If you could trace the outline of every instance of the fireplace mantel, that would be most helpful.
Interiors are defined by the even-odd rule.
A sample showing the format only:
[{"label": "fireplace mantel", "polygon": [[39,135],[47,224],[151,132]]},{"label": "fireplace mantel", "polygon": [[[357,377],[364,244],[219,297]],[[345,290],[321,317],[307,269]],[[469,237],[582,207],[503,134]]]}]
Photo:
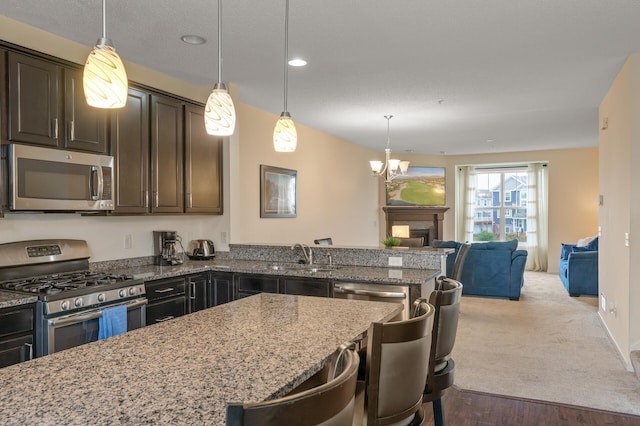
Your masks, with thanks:
[{"label": "fireplace mantel", "polygon": [[411,234],[412,233],[426,230],[425,246],[431,246],[434,239],[443,239],[443,228],[444,214],[450,207],[401,206],[384,206],[383,211],[385,212],[386,224],[386,231],[387,235],[392,235],[392,225],[409,225]]}]

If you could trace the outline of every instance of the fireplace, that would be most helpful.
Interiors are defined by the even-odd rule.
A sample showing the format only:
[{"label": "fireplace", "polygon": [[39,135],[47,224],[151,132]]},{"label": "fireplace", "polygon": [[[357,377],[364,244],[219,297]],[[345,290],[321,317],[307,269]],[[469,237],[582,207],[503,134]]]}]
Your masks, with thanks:
[{"label": "fireplace", "polygon": [[444,213],[450,208],[446,207],[403,206],[386,206],[382,208],[385,213],[386,223],[386,231],[387,235],[393,235],[393,226],[407,228],[409,232],[409,237],[424,237],[425,246],[431,246],[434,239],[443,239],[443,227]]}]

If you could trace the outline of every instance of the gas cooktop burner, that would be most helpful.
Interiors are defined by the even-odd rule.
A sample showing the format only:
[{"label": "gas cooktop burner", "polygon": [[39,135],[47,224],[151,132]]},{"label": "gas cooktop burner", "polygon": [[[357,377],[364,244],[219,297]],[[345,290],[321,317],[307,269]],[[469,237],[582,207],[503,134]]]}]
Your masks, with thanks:
[{"label": "gas cooktop burner", "polygon": [[134,279],[132,275],[102,273],[87,271],[74,272],[18,279],[0,283],[0,287],[9,290],[48,295],[89,287],[109,285]]}]

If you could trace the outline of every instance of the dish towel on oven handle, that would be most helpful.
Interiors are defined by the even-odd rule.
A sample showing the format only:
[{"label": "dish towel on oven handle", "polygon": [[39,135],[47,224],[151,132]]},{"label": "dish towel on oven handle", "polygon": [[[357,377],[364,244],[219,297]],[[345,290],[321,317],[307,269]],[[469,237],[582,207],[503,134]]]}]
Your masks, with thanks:
[{"label": "dish towel on oven handle", "polygon": [[99,320],[99,332],[98,339],[100,340],[108,338],[116,335],[125,333],[127,330],[127,309],[126,305],[119,305],[119,306],[103,309],[102,314]]}]

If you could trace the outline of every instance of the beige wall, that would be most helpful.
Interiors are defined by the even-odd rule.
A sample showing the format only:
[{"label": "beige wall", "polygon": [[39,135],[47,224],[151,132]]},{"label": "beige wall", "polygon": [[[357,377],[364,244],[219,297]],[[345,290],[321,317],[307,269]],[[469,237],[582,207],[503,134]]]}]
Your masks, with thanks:
[{"label": "beige wall", "polygon": [[[298,143],[295,153],[276,153],[273,148],[272,133],[278,116],[245,104],[240,104],[238,110],[242,120],[240,127],[241,141],[240,145],[239,208],[233,211],[232,221],[237,221],[241,224],[231,237],[231,242],[246,243],[255,242],[312,243],[315,238],[332,237],[335,245],[378,246],[378,216],[379,206],[377,197],[378,179],[370,176],[368,160],[381,154],[296,123]],[[259,164],[298,170],[298,212],[296,218],[260,218],[259,191]],[[296,112],[292,111],[294,121]]]},{"label": "beige wall", "polygon": [[[600,128],[600,191],[604,198],[603,204],[600,208],[600,224],[602,231],[599,258],[599,291],[606,301],[606,310],[600,309],[600,315],[628,365],[630,351],[640,349],[640,284],[637,277],[639,269],[640,247],[634,243],[633,237],[640,234],[640,223],[637,219],[640,212],[640,196],[635,188],[640,180],[640,171],[634,165],[640,161],[640,69],[640,55],[636,54],[629,57],[601,103],[599,112]],[[625,233],[630,233],[630,246],[625,245]],[[602,126],[607,119],[607,126]]]},{"label": "beige wall", "polygon": [[549,272],[557,273],[561,243],[577,242],[578,239],[597,234],[598,220],[598,148],[585,149],[555,150],[459,156],[405,156],[401,158],[410,160],[412,165],[423,166],[446,167],[446,202],[450,210],[445,214],[444,229],[444,239],[456,239],[455,220],[456,203],[455,194],[457,165],[469,165],[507,163],[523,163],[533,161],[544,161],[548,163],[549,175],[549,228],[548,232],[549,250]]}]

